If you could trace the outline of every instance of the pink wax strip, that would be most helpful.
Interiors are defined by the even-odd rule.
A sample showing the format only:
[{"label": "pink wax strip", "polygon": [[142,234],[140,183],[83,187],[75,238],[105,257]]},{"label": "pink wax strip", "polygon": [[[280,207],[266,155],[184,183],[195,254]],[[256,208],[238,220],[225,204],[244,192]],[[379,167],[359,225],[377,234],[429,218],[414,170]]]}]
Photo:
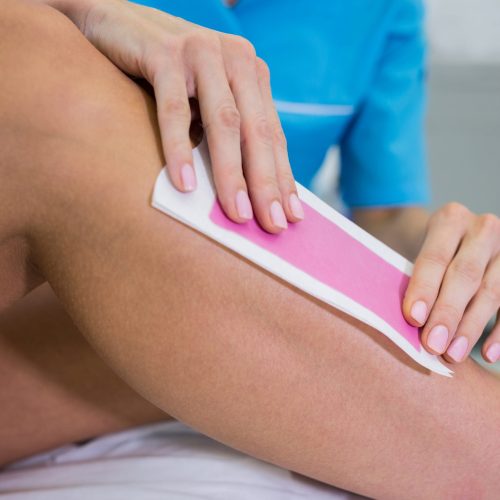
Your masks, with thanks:
[{"label": "pink wax strip", "polygon": [[217,225],[227,230],[234,232],[277,256],[326,285],[338,291],[373,312],[391,326],[420,352],[419,330],[405,321],[401,311],[402,300],[409,281],[409,277],[373,252],[334,223],[303,202],[305,220],[297,224],[290,224],[288,229],[278,235],[272,235],[266,232],[253,220],[243,224],[234,223],[225,216],[218,202],[215,202],[210,214],[210,219]]}]

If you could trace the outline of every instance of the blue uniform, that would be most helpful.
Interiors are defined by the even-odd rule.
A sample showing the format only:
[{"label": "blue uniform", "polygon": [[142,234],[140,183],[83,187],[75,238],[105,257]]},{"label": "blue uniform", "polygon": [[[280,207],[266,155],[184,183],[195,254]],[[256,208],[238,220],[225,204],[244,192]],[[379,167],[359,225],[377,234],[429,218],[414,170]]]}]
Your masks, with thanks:
[{"label": "blue uniform", "polygon": [[271,71],[273,95],[288,142],[292,169],[297,180],[308,187],[331,145],[339,145],[341,154],[340,191],[344,202],[349,206],[393,206],[425,203],[428,199],[428,189],[423,120],[425,104],[425,39],[423,29],[423,6],[421,0],[241,0],[232,8],[225,7],[222,0],[138,0],[143,4],[158,8],[210,28],[242,35],[253,43],[259,56],[267,62]]}]

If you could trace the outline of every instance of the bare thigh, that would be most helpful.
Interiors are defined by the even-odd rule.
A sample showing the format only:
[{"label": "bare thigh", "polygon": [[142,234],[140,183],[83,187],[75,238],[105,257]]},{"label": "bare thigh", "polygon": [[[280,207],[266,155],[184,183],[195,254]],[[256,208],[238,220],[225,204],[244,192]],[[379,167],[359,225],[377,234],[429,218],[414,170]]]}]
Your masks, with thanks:
[{"label": "bare thigh", "polygon": [[7,456],[12,460],[67,443],[93,437],[132,426],[169,418],[166,414],[137,394],[114,373],[95,352],[77,329],[48,285],[44,284],[0,315],[0,378],[8,383],[2,384],[0,391],[0,439],[3,456]]}]

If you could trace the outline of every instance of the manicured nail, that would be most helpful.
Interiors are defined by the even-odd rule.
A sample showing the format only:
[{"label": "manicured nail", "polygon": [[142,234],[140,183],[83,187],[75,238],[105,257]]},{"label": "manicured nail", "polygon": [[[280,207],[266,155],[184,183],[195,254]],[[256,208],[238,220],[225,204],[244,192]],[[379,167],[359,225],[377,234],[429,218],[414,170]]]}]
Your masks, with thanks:
[{"label": "manicured nail", "polygon": [[239,217],[243,219],[248,220],[252,219],[253,215],[252,207],[248,195],[245,190],[241,190],[237,192],[236,199],[236,204],[237,210]]},{"label": "manicured nail", "polygon": [[411,308],[410,314],[413,319],[420,325],[424,324],[427,318],[427,305],[422,301],[420,300],[415,302]]},{"label": "manicured nail", "polygon": [[500,358],[500,343],[496,342],[497,343],[494,343],[487,349],[486,354],[486,358],[487,358],[489,362],[493,363],[497,362]]},{"label": "manicured nail", "polygon": [[289,204],[292,214],[298,219],[304,219],[304,212],[302,204],[299,199],[297,195],[294,193],[292,193],[289,198]]},{"label": "manicured nail", "polygon": [[445,326],[441,325],[437,325],[429,332],[427,340],[427,344],[430,348],[436,352],[441,354],[445,351],[448,339],[448,330]]},{"label": "manicured nail", "polygon": [[181,178],[184,190],[188,192],[196,190],[196,184],[197,186],[195,173],[193,167],[189,164],[184,164],[181,169]]},{"label": "manicured nail", "polygon": [[287,229],[287,222],[286,217],[281,204],[279,201],[274,201],[271,205],[270,209],[270,213],[271,219],[274,225],[279,228],[283,229]]},{"label": "manicured nail", "polygon": [[460,336],[453,341],[447,351],[448,356],[457,362],[461,362],[464,358],[468,348],[468,341],[466,337]]}]

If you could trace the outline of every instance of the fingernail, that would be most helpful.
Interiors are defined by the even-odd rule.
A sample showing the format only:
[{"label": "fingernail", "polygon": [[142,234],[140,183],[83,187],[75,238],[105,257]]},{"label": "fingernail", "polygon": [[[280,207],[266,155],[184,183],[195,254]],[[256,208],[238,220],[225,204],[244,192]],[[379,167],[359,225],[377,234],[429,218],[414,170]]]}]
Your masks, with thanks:
[{"label": "fingernail", "polygon": [[411,308],[410,314],[413,319],[420,325],[424,324],[427,318],[427,305],[422,301],[420,300],[415,302]]},{"label": "fingernail", "polygon": [[498,361],[500,357],[500,343],[496,342],[497,343],[494,343],[487,349],[486,354],[486,358],[487,358],[489,362],[494,363]]},{"label": "fingernail", "polygon": [[468,348],[468,341],[466,337],[460,336],[453,341],[447,351],[448,356],[457,362],[461,362],[464,358],[465,355]]},{"label": "fingernail", "polygon": [[283,229],[287,229],[287,222],[285,214],[282,207],[281,203],[275,200],[271,205],[270,209],[270,213],[271,219],[274,225],[279,228]]},{"label": "fingernail", "polygon": [[441,354],[445,351],[448,339],[448,330],[445,326],[441,325],[437,325],[429,332],[427,340],[427,344],[430,348],[436,352]]},{"label": "fingernail", "polygon": [[195,173],[193,167],[189,164],[184,164],[181,169],[181,178],[184,190],[188,192],[196,190],[196,178]]},{"label": "fingernail", "polygon": [[289,198],[289,203],[291,211],[294,216],[295,217],[299,219],[304,219],[304,212],[302,204],[299,199],[297,195],[294,193],[292,193]]},{"label": "fingernail", "polygon": [[252,219],[253,215],[252,207],[248,195],[245,190],[241,190],[237,192],[236,199],[236,205],[238,214],[240,218],[248,220]]}]

